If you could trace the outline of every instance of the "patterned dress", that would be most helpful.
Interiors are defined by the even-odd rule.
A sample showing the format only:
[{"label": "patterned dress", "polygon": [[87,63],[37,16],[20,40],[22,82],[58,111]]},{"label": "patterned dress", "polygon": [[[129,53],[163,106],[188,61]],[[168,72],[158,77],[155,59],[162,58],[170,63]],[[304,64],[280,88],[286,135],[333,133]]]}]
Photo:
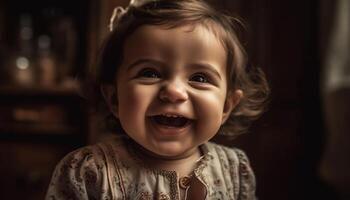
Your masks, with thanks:
[{"label": "patterned dress", "polygon": [[[175,171],[169,171],[152,169],[147,167],[137,155],[133,149],[131,140],[127,138],[117,138],[107,142],[100,143],[92,146],[84,147],[68,154],[65,158],[60,161],[53,174],[46,196],[46,200],[79,200],[88,199],[93,200],[97,199],[106,200],[146,200],[150,199],[165,200],[169,199],[174,200],[180,199],[179,177]],[[239,200],[255,200],[255,178],[246,155],[240,150],[223,146],[209,142],[200,146],[200,149],[203,155],[194,171],[191,179],[195,179],[202,189],[203,192],[202,199]],[[187,198],[187,191],[192,187],[186,188],[185,199],[199,199],[198,197]]]}]

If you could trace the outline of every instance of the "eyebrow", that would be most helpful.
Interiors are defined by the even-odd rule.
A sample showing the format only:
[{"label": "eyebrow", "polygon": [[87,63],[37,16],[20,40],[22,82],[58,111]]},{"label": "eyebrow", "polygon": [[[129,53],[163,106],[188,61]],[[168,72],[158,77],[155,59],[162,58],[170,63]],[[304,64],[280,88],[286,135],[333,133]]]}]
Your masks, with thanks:
[{"label": "eyebrow", "polygon": [[211,64],[203,63],[196,63],[191,65],[193,69],[194,68],[196,70],[197,70],[201,69],[206,68],[204,69],[214,74],[221,80],[222,80],[222,78],[220,74]]},{"label": "eyebrow", "polygon": [[162,66],[164,65],[161,61],[153,59],[145,58],[141,58],[143,59],[139,59],[127,66],[127,71],[131,70],[131,69],[140,64],[145,63],[150,63],[154,64],[158,66]]}]

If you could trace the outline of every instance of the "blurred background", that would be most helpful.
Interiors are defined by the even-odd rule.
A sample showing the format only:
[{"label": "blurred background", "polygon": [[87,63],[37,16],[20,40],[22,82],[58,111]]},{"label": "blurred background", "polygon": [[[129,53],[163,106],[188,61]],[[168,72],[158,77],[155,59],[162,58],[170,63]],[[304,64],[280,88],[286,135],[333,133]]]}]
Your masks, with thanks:
[{"label": "blurred background", "polygon": [[[293,1],[263,0],[206,0],[221,11],[241,16],[247,25],[245,43],[252,63],[262,68],[266,73],[272,89],[271,101],[268,111],[254,124],[249,133],[241,136],[232,143],[221,142],[226,145],[237,146],[246,151],[256,174],[257,182],[257,196],[262,200],[323,199],[341,200],[350,199],[350,120],[350,3],[346,0]],[[101,136],[99,129],[102,120],[93,113],[79,91],[82,82],[94,65],[99,46],[108,31],[107,27],[113,8],[120,5],[124,6],[128,5],[129,0],[76,0],[72,1],[36,0],[31,1],[17,0],[0,0],[0,195],[0,199],[43,199],[55,164],[67,153],[82,146],[95,143]]]}]

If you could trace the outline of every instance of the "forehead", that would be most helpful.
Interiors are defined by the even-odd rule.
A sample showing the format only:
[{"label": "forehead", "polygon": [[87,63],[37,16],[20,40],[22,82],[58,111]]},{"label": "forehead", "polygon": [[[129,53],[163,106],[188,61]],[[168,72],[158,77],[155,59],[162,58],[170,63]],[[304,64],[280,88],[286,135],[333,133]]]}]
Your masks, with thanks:
[{"label": "forehead", "polygon": [[[136,28],[129,36],[126,36],[126,42],[136,37],[139,38],[145,38],[150,36],[157,35],[159,39],[168,38],[174,35],[184,35],[184,34],[188,36],[192,35],[201,39],[207,39],[212,40],[216,42],[222,42],[222,38],[224,34],[222,34],[222,28],[214,23],[194,23],[192,24],[180,25],[176,24],[150,25],[146,24]],[[173,34],[169,35],[170,31]]]},{"label": "forehead", "polygon": [[155,25],[143,25],[135,30],[126,40],[124,44],[124,58],[128,58],[130,56],[160,56],[167,59],[174,58],[189,59],[198,60],[202,59],[215,60],[219,60],[223,63],[226,62],[226,52],[224,47],[216,35],[206,27],[202,25],[187,25],[176,27],[170,27]]}]

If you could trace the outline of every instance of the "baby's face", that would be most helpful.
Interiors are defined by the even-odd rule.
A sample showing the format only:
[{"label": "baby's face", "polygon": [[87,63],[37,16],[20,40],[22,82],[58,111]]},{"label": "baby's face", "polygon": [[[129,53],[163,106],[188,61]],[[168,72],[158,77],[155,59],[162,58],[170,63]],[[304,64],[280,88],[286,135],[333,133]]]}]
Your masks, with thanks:
[{"label": "baby's face", "polygon": [[199,25],[194,27],[187,26],[169,29],[159,26],[148,26],[139,27],[125,42],[123,62],[119,69],[117,77],[117,110],[113,112],[120,121],[123,128],[129,136],[146,149],[160,156],[173,157],[186,156],[195,150],[199,145],[204,143],[214,136],[232,109],[232,104],[226,101],[227,89],[226,62],[226,52],[219,40],[207,29]]}]

